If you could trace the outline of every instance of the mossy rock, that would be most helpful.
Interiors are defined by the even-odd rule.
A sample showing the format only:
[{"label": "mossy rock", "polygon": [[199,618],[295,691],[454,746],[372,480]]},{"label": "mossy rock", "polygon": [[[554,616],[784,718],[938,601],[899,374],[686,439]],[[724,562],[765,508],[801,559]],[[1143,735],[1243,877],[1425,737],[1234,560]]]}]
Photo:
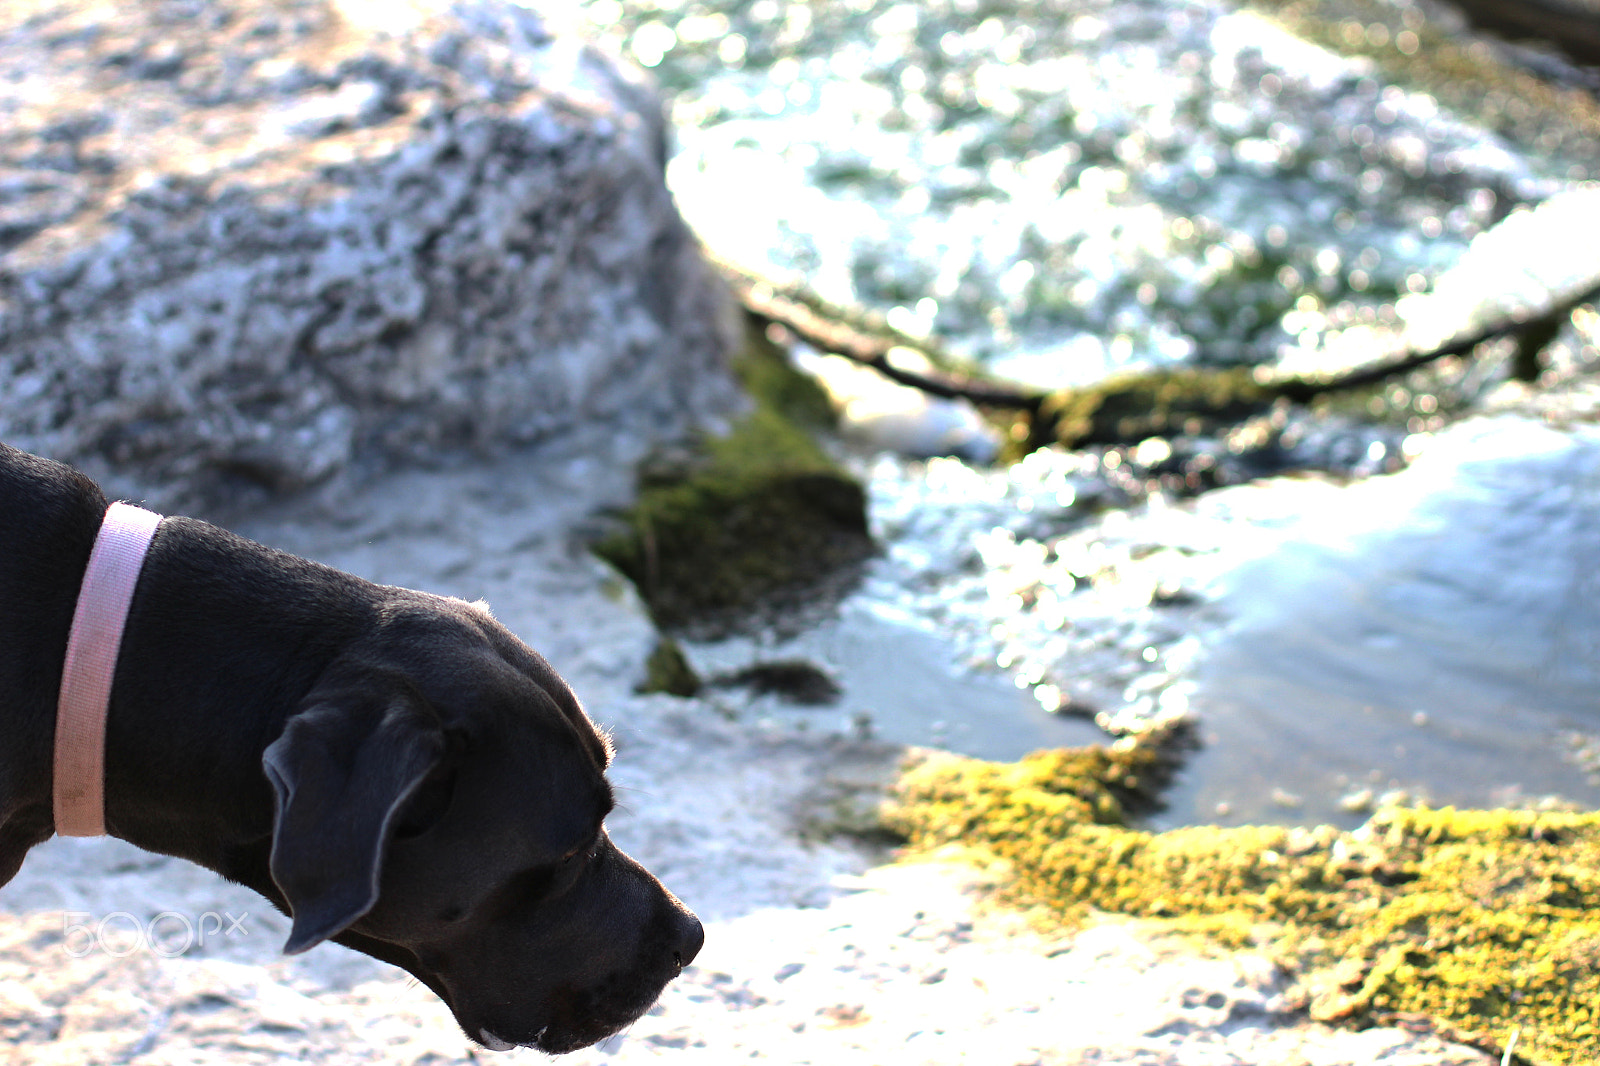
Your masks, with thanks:
[{"label": "mossy rock", "polygon": [[1313,1017],[1363,1026],[1420,1013],[1446,1031],[1485,1047],[1503,1046],[1515,1030],[1520,1061],[1553,1066],[1600,1061],[1600,814],[1385,808],[1358,832],[1265,826],[1187,828],[1152,834],[1123,826],[1120,795],[1147,769],[1125,752],[1084,749],[1034,754],[1013,765],[945,756],[908,769],[897,786],[885,822],[921,849],[962,842],[997,855],[1012,867],[1015,896],[1072,923],[1094,909],[1163,920],[1234,946],[1265,949],[1300,976],[1301,991]]},{"label": "mossy rock", "polygon": [[635,690],[641,694],[658,693],[687,698],[697,695],[703,687],[703,682],[687,659],[677,641],[667,638],[660,638],[657,642],[646,662],[644,679]]},{"label": "mossy rock", "polygon": [[1258,382],[1251,368],[1178,367],[1117,376],[1091,386],[1061,390],[1046,397],[1040,405],[1033,446],[1056,443],[1072,449],[1093,444],[1135,444],[1147,438],[1198,434],[1240,422],[1267,409],[1283,391]]},{"label": "mossy rock", "polygon": [[714,687],[747,689],[754,695],[772,695],[796,706],[822,706],[836,702],[843,693],[837,681],[814,663],[803,659],[787,658],[757,662],[741,669],[714,676],[707,683]]},{"label": "mossy rock", "polygon": [[833,428],[837,423],[836,413],[826,391],[814,378],[795,369],[780,346],[766,335],[766,327],[761,319],[747,314],[745,318],[745,346],[735,360],[734,369],[746,391],[762,406],[805,432],[808,441],[810,431]]},{"label": "mossy rock", "polygon": [[897,830],[921,845],[934,846],[1003,838],[1013,841],[1067,831],[1068,827],[1086,824],[1123,825],[1130,812],[1147,809],[1167,779],[1170,763],[1148,747],[1124,746],[1042,750],[1013,763],[990,762],[937,751],[925,752],[907,766],[897,784],[889,818]]},{"label": "mossy rock", "polygon": [[864,490],[829,458],[810,433],[829,410],[817,385],[788,366],[781,351],[753,328],[735,368],[756,406],[724,436],[703,440],[693,456],[670,473],[645,476],[636,505],[623,516],[623,528],[599,542],[594,550],[634,582],[658,624],[673,630],[725,631],[778,602],[830,584],[872,553]]}]

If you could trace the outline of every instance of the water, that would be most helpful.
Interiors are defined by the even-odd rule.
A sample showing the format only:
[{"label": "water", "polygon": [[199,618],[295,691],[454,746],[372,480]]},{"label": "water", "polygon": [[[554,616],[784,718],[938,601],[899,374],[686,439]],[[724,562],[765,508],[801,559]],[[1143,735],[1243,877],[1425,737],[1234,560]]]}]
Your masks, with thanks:
[{"label": "water", "polygon": [[[1114,369],[1185,360],[1268,362],[1285,346],[1317,348],[1324,331],[1365,315],[1390,315],[1396,298],[1421,288],[1515,202],[1539,199],[1587,172],[1588,146],[1549,144],[1540,152],[1443,106],[1430,94],[1385,80],[1370,58],[1340,54],[1295,37],[1262,12],[1211,1],[1107,0],[801,3],[772,0],[607,1],[586,9],[657,76],[673,97],[678,144],[668,177],[686,217],[716,253],[779,277],[798,274],[826,298],[881,308],[910,329],[930,329],[1009,374],[1051,384],[1095,379]],[[1410,25],[1429,32],[1421,9],[1398,3],[1351,5],[1357,14],[1385,14],[1400,48]],[[1529,139],[1544,129],[1524,120]]]},{"label": "water", "polygon": [[1273,551],[1238,566],[1219,582],[1215,604],[1228,620],[1195,673],[1189,706],[1198,714],[1206,743],[1171,794],[1168,819],[1246,821],[1293,816],[1322,821],[1350,820],[1370,798],[1396,788],[1426,802],[1476,806],[1529,802],[1549,793],[1591,808],[1600,806],[1600,705],[1600,579],[1593,565],[1600,542],[1600,431],[1589,425],[1556,430],[1519,417],[1466,423],[1435,442],[1409,470],[1340,490],[1335,508],[1309,510],[1295,519]]},{"label": "water", "polygon": [[944,748],[987,759],[1010,760],[1035,749],[1102,743],[1105,736],[1090,720],[1045,713],[1031,691],[982,661],[965,666],[952,657],[948,635],[928,627],[921,620],[859,596],[846,603],[840,613],[792,639],[776,642],[737,637],[710,645],[688,645],[698,669],[710,675],[732,672],[752,663],[796,658],[822,666],[844,691],[841,699],[830,706],[802,706],[771,695],[754,702],[759,716],[800,728],[879,737],[903,744]]},{"label": "water", "polygon": [[801,709],[770,700],[764,713],[826,729],[870,728],[889,739],[1007,760],[1038,748],[1104,740],[1092,717],[1115,733],[1169,712],[1195,716],[1203,746],[1189,755],[1154,824],[1285,822],[1357,824],[1386,796],[1478,807],[1548,801],[1600,807],[1600,578],[1592,564],[1600,541],[1600,430],[1584,422],[1559,427],[1513,414],[1469,420],[1409,445],[1421,452],[1398,474],[1351,481],[1326,475],[1263,479],[1178,502],[1156,492],[1139,501],[1111,495],[1102,462],[1046,451],[1007,471],[978,471],[953,459],[914,464],[881,457],[868,469],[877,532],[888,549],[837,616],[790,641],[745,638],[691,649],[703,669],[726,670],[764,659],[801,657],[822,665],[840,681],[846,697],[831,707]]},{"label": "water", "polygon": [[[1045,387],[1094,381],[1123,369],[1187,362],[1329,368],[1369,361],[1594,279],[1583,257],[1600,217],[1589,189],[1592,112],[1553,113],[1524,82],[1473,95],[1428,88],[1428,63],[1461,42],[1407,0],[1349,0],[1328,34],[1303,34],[1259,8],[1193,0],[849,0],[589,0],[587,18],[653,71],[671,95],[678,136],[668,178],[686,216],[715,254],[938,336],[993,369]],[[1596,437],[1589,428],[1547,429],[1534,399],[1493,423],[1450,423],[1495,396],[1504,369],[1492,361],[1450,369],[1425,389],[1397,382],[1364,413],[1285,414],[1221,440],[1152,441],[1135,448],[1037,454],[1010,470],[879,456],[861,460],[885,554],[837,617],[791,643],[752,638],[690,649],[706,670],[799,654],[833,671],[846,691],[837,707],[800,710],[772,700],[764,713],[1006,759],[1043,744],[1078,743],[1167,714],[1196,714],[1206,746],[1191,759],[1159,821],[1354,821],[1386,791],[1459,803],[1529,802],[1545,794],[1596,805],[1595,603],[1583,563],[1594,539]],[[1596,360],[1597,315],[1585,310],[1557,339],[1554,368],[1579,381]],[[1197,461],[1241,484],[1192,498],[1164,473]],[[1519,214],[1517,206],[1555,197],[1562,209]]]}]

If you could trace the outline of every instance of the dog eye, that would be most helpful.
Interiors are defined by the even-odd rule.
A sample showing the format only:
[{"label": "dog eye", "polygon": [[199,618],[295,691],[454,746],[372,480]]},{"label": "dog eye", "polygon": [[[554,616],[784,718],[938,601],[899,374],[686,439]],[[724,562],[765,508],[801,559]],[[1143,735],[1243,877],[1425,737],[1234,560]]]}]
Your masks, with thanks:
[{"label": "dog eye", "polygon": [[560,867],[545,866],[528,869],[514,875],[497,890],[488,909],[489,915],[503,915],[510,914],[525,906],[542,901],[558,886]]},{"label": "dog eye", "polygon": [[598,832],[582,845],[571,850],[562,857],[562,863],[567,864],[580,856],[586,859],[592,859],[599,846],[600,836]]}]

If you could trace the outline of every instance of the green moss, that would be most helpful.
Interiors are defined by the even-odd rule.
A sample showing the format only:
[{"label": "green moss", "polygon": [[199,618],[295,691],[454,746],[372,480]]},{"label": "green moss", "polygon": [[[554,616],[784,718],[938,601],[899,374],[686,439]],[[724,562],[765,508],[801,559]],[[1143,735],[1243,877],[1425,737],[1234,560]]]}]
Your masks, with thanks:
[{"label": "green moss", "polygon": [[1052,838],[1080,824],[1121,825],[1129,808],[1144,804],[1163,778],[1161,760],[1148,749],[1130,746],[1119,748],[1094,747],[1037,751],[1014,763],[988,762],[934,751],[906,770],[899,782],[893,819],[897,829],[922,846],[969,843],[975,833],[988,841],[1002,837],[1014,843],[1039,835]]},{"label": "green moss", "polygon": [[1150,437],[1202,432],[1220,425],[1234,424],[1267,408],[1281,392],[1257,382],[1251,369],[1243,367],[1225,369],[1180,367],[1117,376],[1091,386],[1058,391],[1045,399],[1040,408],[1036,444],[1058,442],[1070,449],[1091,444],[1136,443]]},{"label": "green moss", "polygon": [[658,640],[646,662],[645,677],[636,690],[641,693],[661,693],[686,698],[696,696],[702,688],[702,681],[689,663],[677,641],[666,637]]},{"label": "green moss", "polygon": [[1364,1025],[1407,1014],[1422,1014],[1489,1047],[1519,1028],[1518,1055],[1537,1064],[1591,1063],[1600,1055],[1600,814],[1386,808],[1356,833],[1283,827],[1187,828],[1156,834],[1122,826],[1121,793],[1151,771],[1138,750],[1038,752],[1013,765],[946,756],[913,766],[900,779],[885,821],[921,849],[959,842],[985,849],[1010,863],[1015,899],[1043,907],[1061,921],[1075,921],[1092,909],[1160,919],[1233,945],[1263,947],[1300,975],[1301,990],[1313,1017]]},{"label": "green moss", "polygon": [[762,406],[772,411],[802,430],[832,427],[836,424],[836,414],[827,393],[815,379],[796,370],[789,362],[782,349],[766,336],[757,320],[746,319],[746,348],[735,361],[734,369],[746,391]]},{"label": "green moss", "polygon": [[826,409],[826,400],[814,384],[788,367],[783,354],[753,329],[735,368],[756,406],[724,436],[702,440],[693,458],[667,475],[657,473],[644,478],[636,505],[623,516],[622,528],[598,542],[594,550],[634,582],[659,624],[669,627],[723,626],[787,592],[818,584],[871,552],[864,493],[820,448],[807,429]]}]

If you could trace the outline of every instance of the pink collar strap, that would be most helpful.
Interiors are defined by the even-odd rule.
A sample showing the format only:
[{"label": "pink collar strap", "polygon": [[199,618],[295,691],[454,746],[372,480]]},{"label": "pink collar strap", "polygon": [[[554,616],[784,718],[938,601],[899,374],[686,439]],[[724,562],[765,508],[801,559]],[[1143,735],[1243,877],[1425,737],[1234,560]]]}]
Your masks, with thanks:
[{"label": "pink collar strap", "polygon": [[59,695],[54,758],[53,792],[55,831],[66,836],[104,835],[104,778],[105,726],[112,683],[126,617],[148,547],[162,516],[131,505],[113,502],[108,509],[96,539],[81,586],[69,636]]}]

